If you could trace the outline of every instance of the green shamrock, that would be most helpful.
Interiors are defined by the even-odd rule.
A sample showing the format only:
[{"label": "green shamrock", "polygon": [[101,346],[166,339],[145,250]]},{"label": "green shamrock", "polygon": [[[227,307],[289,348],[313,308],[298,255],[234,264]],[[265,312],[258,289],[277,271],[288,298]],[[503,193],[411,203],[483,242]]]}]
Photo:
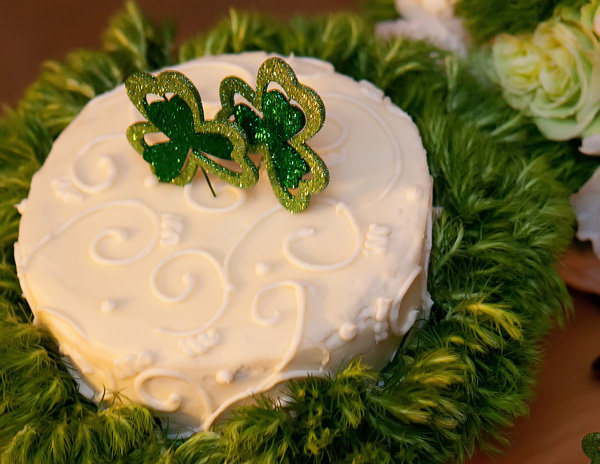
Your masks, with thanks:
[{"label": "green shamrock", "polygon": [[[228,183],[244,188],[252,187],[258,180],[258,170],[247,154],[247,144],[244,134],[230,121],[205,121],[201,99],[196,88],[183,74],[172,71],[165,71],[155,77],[147,73],[135,73],[126,80],[126,89],[130,99],[148,121],[132,124],[127,131],[127,136],[132,146],[150,163],[155,174],[161,182],[172,182],[179,185],[184,185],[190,182],[199,167],[205,173],[210,172]],[[149,134],[161,132],[169,140],[149,145],[144,137]],[[240,166],[241,172],[229,169],[214,159],[233,160]],[[161,98],[149,104],[147,95],[155,95]]]},{"label": "green shamrock", "polygon": [[[329,173],[324,162],[305,142],[321,129],[325,118],[325,109],[322,101],[314,90],[299,83],[293,69],[281,58],[272,58],[265,61],[258,70],[256,92],[244,81],[236,77],[227,77],[221,82],[220,95],[222,108],[215,119],[226,121],[234,120],[247,136],[251,151],[264,153],[264,163],[272,186],[277,197],[283,206],[293,212],[300,212],[306,209],[310,201],[311,194],[321,192],[329,183]],[[246,99],[251,106],[241,103],[235,104],[236,93]],[[285,93],[278,90],[267,90],[271,83],[279,84]],[[295,101],[299,106],[290,102]]]},{"label": "green shamrock", "polygon": [[600,464],[600,433],[589,433],[583,438],[582,443],[582,448],[587,457],[589,457],[591,460],[590,464]]}]

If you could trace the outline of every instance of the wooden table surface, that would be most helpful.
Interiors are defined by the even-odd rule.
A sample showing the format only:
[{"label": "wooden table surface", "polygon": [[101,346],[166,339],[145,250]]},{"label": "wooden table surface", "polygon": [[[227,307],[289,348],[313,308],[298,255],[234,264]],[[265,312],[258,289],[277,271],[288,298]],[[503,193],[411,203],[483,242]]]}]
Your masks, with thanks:
[{"label": "wooden table surface", "polygon": [[564,328],[552,331],[546,338],[544,346],[545,358],[538,376],[538,383],[535,389],[535,398],[530,404],[530,416],[517,419],[515,427],[508,432],[512,440],[512,447],[503,455],[495,457],[476,456],[470,464],[589,464],[590,460],[581,451],[581,440],[586,433],[600,431],[600,381],[594,378],[591,372],[591,364],[600,354],[600,306],[598,297],[572,290],[575,309],[572,316]]},{"label": "wooden table surface", "polygon": [[[565,328],[555,330],[547,337],[544,347],[546,355],[539,374],[539,381],[529,417],[517,419],[515,427],[508,431],[512,439],[512,447],[499,457],[475,456],[469,464],[589,464],[580,447],[581,438],[588,432],[600,430],[600,383],[591,376],[590,364],[600,353],[600,307],[596,298],[574,291],[575,311]],[[2,12],[0,19],[0,102],[15,105],[26,87],[36,79],[41,62],[47,59],[61,59],[70,50],[77,48],[99,48],[101,34],[111,14],[123,5],[121,0],[106,0],[95,2],[76,0],[24,0],[17,2],[2,1]],[[226,15],[230,6],[269,12],[280,18],[288,18],[296,13],[309,14],[340,10],[358,10],[358,0],[303,0],[294,6],[280,0],[229,1],[179,0],[168,2],[153,0],[139,0],[138,4],[155,20],[170,18],[178,24],[178,43],[193,36],[196,32],[212,27],[218,19]]]},{"label": "wooden table surface", "polygon": [[[102,34],[111,16],[123,6],[125,0],[21,0],[17,1],[0,0],[0,102],[14,105],[19,99],[27,85],[35,81],[39,73],[40,65],[46,59],[62,59],[67,52],[77,48],[99,48]],[[153,20],[159,23],[171,19],[177,26],[177,44],[213,27],[219,20],[225,18],[231,8],[265,12],[278,18],[289,18],[297,14],[321,14],[334,11],[349,10],[358,11],[358,0],[300,0],[296,2],[284,0],[175,0],[168,2],[162,0],[137,0],[137,5]]]}]

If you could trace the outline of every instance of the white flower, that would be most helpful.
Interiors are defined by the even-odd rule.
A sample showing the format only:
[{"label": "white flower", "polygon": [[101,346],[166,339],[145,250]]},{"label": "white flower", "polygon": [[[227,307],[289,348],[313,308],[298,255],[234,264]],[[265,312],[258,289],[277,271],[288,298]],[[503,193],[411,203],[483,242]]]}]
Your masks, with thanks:
[{"label": "white flower", "polygon": [[580,150],[584,153],[600,155],[600,40],[595,30],[600,14],[600,0],[593,0],[581,9],[557,8],[554,18],[540,24],[532,34],[515,35],[501,34],[495,38],[492,48],[492,62],[497,81],[501,85],[504,98],[514,108],[522,111],[533,119],[542,133],[550,140],[566,140],[574,138],[583,138]]},{"label": "white flower", "polygon": [[579,149],[582,153],[589,155],[600,155],[600,133],[595,135],[591,135],[582,139],[582,143]]},{"label": "white flower", "polygon": [[576,214],[578,221],[578,227],[577,236],[580,241],[591,240],[594,252],[600,259],[600,168],[595,171],[591,179],[584,185],[578,193],[571,196],[570,201]]},{"label": "white flower", "polygon": [[389,21],[378,24],[376,28],[377,35],[384,37],[397,36],[407,37],[416,40],[425,40],[441,48],[459,52],[464,55],[470,42],[470,37],[463,24],[462,20],[454,15],[454,7],[457,0],[396,0],[396,8],[402,18],[395,21]]}]

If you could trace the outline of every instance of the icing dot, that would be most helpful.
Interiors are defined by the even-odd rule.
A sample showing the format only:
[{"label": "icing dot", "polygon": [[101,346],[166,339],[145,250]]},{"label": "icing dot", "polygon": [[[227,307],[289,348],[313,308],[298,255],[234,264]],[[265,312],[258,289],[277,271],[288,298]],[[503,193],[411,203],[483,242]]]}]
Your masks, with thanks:
[{"label": "icing dot", "polygon": [[356,325],[352,323],[346,322],[339,328],[338,333],[339,337],[344,341],[350,341],[354,339],[357,335],[358,329]]},{"label": "icing dot", "polygon": [[107,299],[103,301],[102,301],[100,305],[100,308],[101,312],[105,313],[109,313],[115,310],[117,305],[116,301],[112,299]]},{"label": "icing dot", "polygon": [[142,370],[144,368],[153,364],[154,360],[152,353],[146,350],[144,350],[138,354],[136,362],[136,367],[138,367],[138,370]]},{"label": "icing dot", "polygon": [[81,193],[73,184],[69,177],[70,176],[62,176],[51,181],[51,186],[56,196],[63,200],[67,205],[73,204],[82,201],[83,197]]},{"label": "icing dot", "polygon": [[386,332],[381,332],[375,335],[375,342],[378,343],[387,339],[388,337],[388,333]]},{"label": "icing dot", "polygon": [[376,312],[375,317],[377,321],[384,321],[388,317],[393,302],[394,301],[388,298],[381,297],[376,300]]},{"label": "icing dot", "polygon": [[387,322],[376,322],[373,326],[374,331],[375,335],[374,338],[376,343],[378,343],[388,338],[388,330],[389,326],[388,326]]},{"label": "icing dot", "polygon": [[226,370],[220,370],[216,375],[216,379],[217,383],[221,385],[230,384],[233,380],[233,375],[230,371]]},{"label": "icing dot", "polygon": [[182,351],[190,357],[195,357],[198,353],[190,346],[187,338],[183,338],[178,341],[178,345]]},{"label": "icing dot", "polygon": [[255,265],[255,270],[256,274],[261,275],[265,275],[269,273],[271,269],[271,264],[266,262],[260,262]]},{"label": "icing dot", "polygon": [[423,191],[422,187],[418,186],[411,186],[413,187],[408,187],[406,190],[406,196],[408,199],[417,200],[423,197]]},{"label": "icing dot", "polygon": [[27,204],[27,198],[25,198],[18,203],[14,205],[18,212],[22,215],[24,212],[26,208]]},{"label": "icing dot", "polygon": [[151,188],[157,185],[158,184],[158,180],[156,176],[152,174],[151,174],[144,179],[143,183],[145,188]]}]

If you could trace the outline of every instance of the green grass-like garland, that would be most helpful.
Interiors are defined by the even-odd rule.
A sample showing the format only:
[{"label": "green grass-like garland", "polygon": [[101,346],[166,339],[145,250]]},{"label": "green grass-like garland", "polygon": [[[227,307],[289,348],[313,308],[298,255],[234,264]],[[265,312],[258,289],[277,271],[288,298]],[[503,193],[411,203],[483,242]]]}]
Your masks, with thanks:
[{"label": "green grass-like garland", "polygon": [[430,320],[407,338],[384,372],[373,373],[356,361],[331,379],[311,378],[289,383],[290,402],[282,406],[260,397],[257,406],[238,408],[232,418],[212,432],[200,433],[185,441],[168,439],[146,407],[133,405],[100,408],[77,394],[75,385],[62,363],[55,342],[46,331],[31,324],[31,312],[21,295],[12,253],[20,219],[14,205],[28,194],[30,180],[50,150],[53,141],[89,99],[118,85],[131,70],[156,68],[170,64],[172,29],[151,25],[131,3],[125,12],[114,19],[106,35],[103,52],[76,51],[63,63],[47,63],[38,82],[31,87],[16,110],[7,114],[0,124],[0,464],[63,463],[418,463],[462,462],[478,445],[490,451],[495,443],[506,443],[498,430],[526,411],[533,373],[540,358],[539,341],[555,319],[561,321],[570,299],[554,268],[557,254],[571,241],[574,220],[567,196],[590,175],[590,166],[577,161],[573,145],[545,142],[535,128],[505,105],[495,91],[474,79],[459,61],[423,44],[398,40],[382,44],[373,37],[370,27],[355,15],[335,15],[315,19],[297,18],[286,24],[261,16],[235,13],[212,31],[184,44],[179,51],[179,62],[206,54],[262,50],[313,56],[332,62],[339,72],[375,83],[414,118],[421,131],[435,185],[434,204],[444,208],[435,221],[429,287],[435,303]]},{"label": "green grass-like garland", "polygon": [[587,3],[587,0],[487,0],[459,0],[457,4],[457,14],[465,18],[466,25],[477,43],[484,43],[500,33],[518,34],[533,31],[539,23],[550,18],[558,5],[577,6]]}]

